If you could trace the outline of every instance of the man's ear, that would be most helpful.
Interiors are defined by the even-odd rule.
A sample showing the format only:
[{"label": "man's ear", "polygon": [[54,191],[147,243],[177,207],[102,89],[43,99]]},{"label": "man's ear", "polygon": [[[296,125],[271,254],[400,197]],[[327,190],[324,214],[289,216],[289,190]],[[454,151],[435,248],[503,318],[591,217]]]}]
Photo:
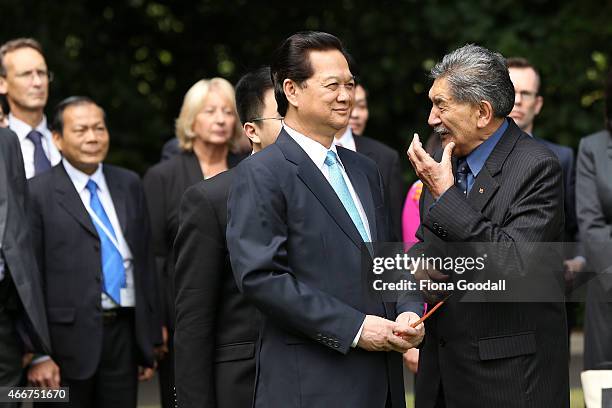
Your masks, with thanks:
[{"label": "man's ear", "polygon": [[289,103],[295,107],[298,107],[298,95],[301,88],[297,83],[290,79],[285,79],[283,82],[283,87],[284,93]]},{"label": "man's ear", "polygon": [[477,128],[481,129],[489,125],[489,124],[493,119],[494,115],[492,106],[490,102],[484,100],[479,103],[477,114],[478,112]]},{"label": "man's ear", "polygon": [[543,107],[544,99],[541,95],[537,95],[536,98],[534,110],[535,111],[535,115],[538,115]]},{"label": "man's ear", "polygon": [[54,144],[56,147],[60,152],[62,151],[63,141],[62,135],[58,132],[57,131],[53,131],[52,133],[52,137]]},{"label": "man's ear", "polygon": [[6,95],[8,86],[7,82],[6,77],[0,75],[0,94],[7,96]]},{"label": "man's ear", "polygon": [[257,129],[255,124],[251,122],[246,122],[243,126],[244,132],[246,136],[250,139],[253,144],[261,144],[261,141],[259,136],[257,133]]}]

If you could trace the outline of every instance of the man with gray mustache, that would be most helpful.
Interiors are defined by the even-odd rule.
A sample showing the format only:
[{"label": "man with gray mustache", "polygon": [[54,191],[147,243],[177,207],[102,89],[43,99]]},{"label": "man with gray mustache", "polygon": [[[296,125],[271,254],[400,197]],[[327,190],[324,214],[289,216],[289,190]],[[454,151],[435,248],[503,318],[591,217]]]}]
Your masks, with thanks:
[{"label": "man with gray mustache", "polygon": [[[477,45],[467,45],[448,54],[430,72],[434,81],[429,93],[432,106],[428,123],[440,137],[444,151],[431,157],[423,148],[416,134],[407,154],[425,188],[421,198],[421,224],[416,236],[421,240],[410,251],[420,251],[426,246],[438,246],[453,242],[498,243],[508,246],[518,243],[532,249],[536,243],[562,241],[564,223],[562,173],[559,161],[550,150],[526,134],[508,116],[514,106],[514,89],[503,56]],[[448,299],[425,323],[425,338],[420,353],[416,392],[416,408],[511,407],[569,407],[569,396],[565,310],[563,303],[473,303],[459,301],[461,294]],[[452,273],[444,276],[439,271],[417,270],[416,279],[452,282],[462,278]]]}]

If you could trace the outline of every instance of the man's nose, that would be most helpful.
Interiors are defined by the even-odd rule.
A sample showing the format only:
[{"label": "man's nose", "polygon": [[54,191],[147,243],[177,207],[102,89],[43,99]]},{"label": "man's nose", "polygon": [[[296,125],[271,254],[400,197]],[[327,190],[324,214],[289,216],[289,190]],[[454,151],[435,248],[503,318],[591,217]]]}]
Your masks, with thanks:
[{"label": "man's nose", "polygon": [[441,120],[437,111],[435,108],[432,108],[429,115],[428,120],[428,124],[431,128],[432,127],[439,125],[441,122]]}]

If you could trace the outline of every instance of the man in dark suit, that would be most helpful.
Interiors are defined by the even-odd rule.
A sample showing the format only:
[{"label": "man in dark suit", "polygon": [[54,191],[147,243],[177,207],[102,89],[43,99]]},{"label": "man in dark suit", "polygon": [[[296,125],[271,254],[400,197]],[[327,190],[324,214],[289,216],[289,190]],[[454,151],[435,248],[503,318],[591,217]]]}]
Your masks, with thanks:
[{"label": "man in dark suit", "polygon": [[[549,150],[520,130],[512,120],[507,118],[514,104],[514,89],[502,55],[474,45],[466,45],[445,56],[432,70],[433,84],[428,94],[433,104],[428,122],[441,139],[445,152],[435,160],[424,151],[416,134],[408,152],[415,171],[426,187],[421,198],[421,226],[417,234],[422,243],[417,243],[410,251],[418,252],[425,246],[454,242],[475,243],[500,243],[502,248],[517,243],[550,242],[561,241],[563,232],[562,179],[558,160]],[[565,312],[563,303],[466,303],[452,297],[426,322],[426,334],[420,354],[416,393],[416,407],[569,407],[569,396]],[[420,279],[454,281],[455,273],[441,277],[437,270],[421,270],[415,275]],[[504,265],[511,269],[512,257]],[[500,259],[489,259],[494,264]]]},{"label": "man in dark suit", "polygon": [[417,319],[418,304],[405,305],[398,317],[395,303],[384,304],[380,298],[368,297],[360,269],[362,256],[369,255],[363,242],[386,241],[390,235],[381,179],[374,162],[364,156],[333,145],[334,134],[347,125],[352,106],[355,83],[341,42],[334,35],[318,32],[302,32],[289,37],[278,49],[271,69],[279,113],[285,117],[284,125],[276,142],[258,154],[246,159],[236,167],[228,201],[227,241],[232,267],[239,289],[264,314],[257,351],[256,407],[336,407],[340,406],[382,408],[386,406],[405,407],[402,379],[401,352],[418,344],[423,336],[422,326],[410,327]]},{"label": "man in dark suit", "polygon": [[155,363],[154,346],[161,344],[161,323],[157,308],[159,302],[153,266],[147,210],[141,183],[137,175],[127,170],[102,163],[108,151],[109,141],[103,110],[88,97],[70,97],[59,104],[54,119],[53,138],[64,158],[59,165],[30,181],[32,200],[30,215],[35,253],[42,279],[53,352],[47,360],[35,361],[29,373],[30,382],[38,386],[70,386],[70,407],[136,407],[138,378],[147,379],[152,376]]},{"label": "man in dark suit", "polygon": [[365,155],[372,159],[377,165],[381,175],[386,194],[385,201],[388,203],[391,216],[392,231],[394,235],[393,241],[401,241],[401,216],[403,203],[405,195],[401,173],[399,155],[396,151],[384,144],[374,139],[364,136],[360,136],[354,133],[350,125],[339,131],[336,135],[334,143],[339,146],[352,150]]},{"label": "man in dark suit", "polygon": [[18,38],[6,42],[0,48],[0,94],[4,95],[10,108],[10,113],[8,117],[8,125],[18,136],[24,161],[25,174],[28,179],[43,172],[47,171],[61,160],[61,155],[52,141],[52,137],[44,111],[48,99],[49,85],[53,78],[52,72],[48,69],[41,45],[35,40],[31,38]]},{"label": "man in dark suit", "polygon": [[[181,407],[207,407],[230,408],[251,407],[255,381],[255,348],[259,327],[258,313],[252,305],[248,304],[237,288],[231,268],[225,236],[227,221],[227,198],[234,175],[234,168],[189,188],[184,194],[180,210],[180,224],[175,244],[176,260],[175,275],[176,297],[175,366],[177,404]],[[254,154],[274,142],[280,130],[282,117],[278,116],[269,66],[245,75],[236,85],[236,101],[238,113],[245,133],[251,140]]]},{"label": "man in dark suit", "polygon": [[42,287],[36,269],[36,265],[26,218],[27,196],[27,187],[22,158],[18,140],[15,134],[7,129],[0,128],[0,351],[0,386],[17,386],[21,377],[24,346],[18,334],[18,327],[32,329],[27,332],[22,330],[20,334],[31,334],[24,339],[29,343],[25,346],[25,351],[33,351],[32,347],[41,348],[46,352],[50,352],[50,342],[42,294]]},{"label": "man in dark suit", "polygon": [[395,235],[394,240],[402,241],[402,229],[401,222],[402,210],[406,192],[402,177],[399,155],[395,150],[376,140],[365,136],[365,130],[369,117],[367,97],[367,91],[362,83],[357,83],[355,90],[355,97],[354,106],[351,112],[348,129],[337,136],[341,137],[349,132],[353,132],[349,139],[353,139],[354,143],[349,140],[348,145],[340,139],[335,140],[343,146],[366,155],[377,163],[388,195],[387,201],[390,208],[393,231]]}]

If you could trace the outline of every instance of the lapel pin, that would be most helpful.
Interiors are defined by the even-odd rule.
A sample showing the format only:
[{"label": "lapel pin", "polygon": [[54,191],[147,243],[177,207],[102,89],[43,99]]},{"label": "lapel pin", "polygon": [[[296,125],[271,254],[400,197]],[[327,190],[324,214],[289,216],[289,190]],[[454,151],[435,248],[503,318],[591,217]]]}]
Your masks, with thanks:
[{"label": "lapel pin", "polygon": [[484,193],[484,188],[480,187],[479,189],[479,193],[482,194]]}]

